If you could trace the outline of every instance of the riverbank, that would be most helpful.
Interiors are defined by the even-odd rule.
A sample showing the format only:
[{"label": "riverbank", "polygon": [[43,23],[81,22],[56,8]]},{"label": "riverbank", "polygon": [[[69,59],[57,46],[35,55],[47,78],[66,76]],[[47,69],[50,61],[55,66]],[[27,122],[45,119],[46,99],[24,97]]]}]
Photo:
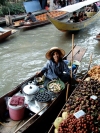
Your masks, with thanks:
[{"label": "riverbank", "polygon": [[[26,15],[26,12],[25,14],[17,15],[10,15],[12,20],[12,21],[21,20],[19,19],[24,19]],[[39,11],[33,12],[34,16],[35,14],[36,16],[40,14],[45,13],[48,11],[46,10],[41,10]],[[0,25],[5,25],[6,23],[5,17],[0,17]]]}]

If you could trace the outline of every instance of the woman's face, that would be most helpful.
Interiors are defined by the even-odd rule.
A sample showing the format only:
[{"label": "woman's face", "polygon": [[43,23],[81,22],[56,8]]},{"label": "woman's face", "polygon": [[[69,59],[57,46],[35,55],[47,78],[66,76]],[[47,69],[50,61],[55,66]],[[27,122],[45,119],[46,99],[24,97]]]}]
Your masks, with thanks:
[{"label": "woman's face", "polygon": [[53,58],[56,63],[58,63],[60,56],[58,52],[54,52],[53,54]]}]

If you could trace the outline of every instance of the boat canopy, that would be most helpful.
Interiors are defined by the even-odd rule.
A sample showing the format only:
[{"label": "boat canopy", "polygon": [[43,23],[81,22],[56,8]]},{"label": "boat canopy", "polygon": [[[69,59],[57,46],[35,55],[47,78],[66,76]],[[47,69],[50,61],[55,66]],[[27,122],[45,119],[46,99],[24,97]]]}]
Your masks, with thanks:
[{"label": "boat canopy", "polygon": [[71,5],[58,9],[56,10],[62,11],[73,12],[81,8],[91,4],[99,1],[100,0],[87,0],[82,2],[81,2]]}]

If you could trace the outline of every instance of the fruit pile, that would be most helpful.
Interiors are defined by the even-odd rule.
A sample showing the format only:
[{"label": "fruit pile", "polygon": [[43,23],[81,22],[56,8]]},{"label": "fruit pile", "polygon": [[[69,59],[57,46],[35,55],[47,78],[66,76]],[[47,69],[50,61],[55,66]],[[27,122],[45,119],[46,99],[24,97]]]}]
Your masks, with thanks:
[{"label": "fruit pile", "polygon": [[91,68],[88,72],[88,75],[94,79],[98,79],[100,82],[100,64],[99,66],[95,66]]},{"label": "fruit pile", "polygon": [[[56,18],[54,17],[58,17],[67,13],[64,11],[52,11],[48,13],[51,17]],[[46,13],[38,15],[36,17],[37,20],[42,21],[46,21],[47,20]]]},{"label": "fruit pile", "polygon": [[[72,93],[67,102],[65,105],[65,109],[64,107],[63,112],[67,112],[67,117],[64,119],[62,119],[58,127],[55,126],[55,133],[99,133],[100,131],[100,82],[96,79],[90,78],[88,81],[84,81],[80,84],[77,87],[73,93]],[[85,112],[85,115],[78,118],[75,117],[74,114],[81,110]]]},{"label": "fruit pile", "polygon": [[60,125],[58,131],[58,133],[89,133],[93,132],[94,133],[98,133],[99,129],[98,126],[100,123],[100,122],[98,123],[95,122],[95,118],[91,115],[87,114],[83,117],[78,118],[80,119],[75,118],[75,116],[71,114],[70,114],[67,119],[64,120]]}]

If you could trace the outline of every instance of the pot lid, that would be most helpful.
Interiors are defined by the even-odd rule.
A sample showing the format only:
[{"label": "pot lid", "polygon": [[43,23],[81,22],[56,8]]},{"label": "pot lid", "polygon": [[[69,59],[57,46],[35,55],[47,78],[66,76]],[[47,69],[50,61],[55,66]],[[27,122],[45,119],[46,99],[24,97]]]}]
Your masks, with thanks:
[{"label": "pot lid", "polygon": [[51,100],[51,95],[47,92],[40,92],[36,95],[35,96],[35,100],[38,102],[47,102]]},{"label": "pot lid", "polygon": [[23,89],[24,93],[29,94],[27,95],[36,94],[39,90],[38,86],[34,85],[26,85]]}]

